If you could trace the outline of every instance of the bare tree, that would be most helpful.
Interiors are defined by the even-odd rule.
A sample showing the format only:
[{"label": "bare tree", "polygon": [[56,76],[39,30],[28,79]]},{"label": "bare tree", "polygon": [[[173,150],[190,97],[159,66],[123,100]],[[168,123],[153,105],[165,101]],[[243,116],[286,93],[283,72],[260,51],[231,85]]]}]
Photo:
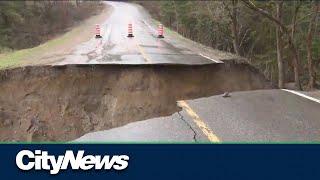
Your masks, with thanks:
[{"label": "bare tree", "polygon": [[233,47],[234,50],[237,55],[241,55],[240,50],[240,45],[239,30],[238,13],[238,0],[232,0],[231,3],[231,9],[229,6],[227,3],[227,2],[222,1],[222,2],[224,6],[227,11],[229,17],[231,21],[230,26],[231,31],[232,35],[232,39]]},{"label": "bare tree", "polygon": [[[293,16],[292,20],[291,29],[291,35],[288,34],[288,35],[291,40],[288,41],[292,43],[290,44],[289,42],[289,47],[293,48],[292,47],[292,46],[296,47],[294,40],[295,40],[295,35],[297,22],[297,18],[301,4],[301,2],[300,1],[296,2],[295,0],[295,7]],[[298,79],[299,79],[300,67],[300,59],[299,52],[297,48],[294,48],[296,53],[293,54],[294,72],[295,80]],[[301,85],[299,82],[299,84],[296,88],[300,90],[301,89]],[[297,83],[295,84],[297,85]]]},{"label": "bare tree", "polygon": [[180,31],[179,30],[179,24],[180,20],[179,22],[179,17],[177,9],[177,5],[175,1],[173,1],[174,8],[175,14],[175,20],[177,24],[176,25],[176,30],[179,34]]},{"label": "bare tree", "polygon": [[306,37],[307,51],[307,55],[308,69],[309,79],[308,88],[310,89],[314,89],[316,74],[315,75],[314,62],[312,56],[312,45],[313,35],[315,27],[315,22],[317,18],[317,16],[319,12],[319,4],[318,2],[314,2],[312,8],[313,6],[313,11],[314,13],[310,20],[308,30],[307,39]]},{"label": "bare tree", "polygon": [[[282,39],[283,31],[281,27],[282,26],[276,25],[276,35],[277,53],[278,71],[278,84],[279,88],[283,88],[284,86],[284,75],[283,58],[283,43]],[[281,24],[282,22],[282,13],[283,1],[278,1],[276,4],[276,18]]]},{"label": "bare tree", "polygon": [[295,84],[295,86],[297,90],[301,90],[300,77],[299,57],[298,51],[294,43],[294,40],[290,33],[288,28],[281,22],[276,18],[272,16],[269,12],[264,9],[258,7],[253,3],[249,0],[241,0],[247,7],[256,12],[257,12],[271,21],[282,28],[282,30],[286,36],[288,41],[289,49],[293,55],[294,74]]}]

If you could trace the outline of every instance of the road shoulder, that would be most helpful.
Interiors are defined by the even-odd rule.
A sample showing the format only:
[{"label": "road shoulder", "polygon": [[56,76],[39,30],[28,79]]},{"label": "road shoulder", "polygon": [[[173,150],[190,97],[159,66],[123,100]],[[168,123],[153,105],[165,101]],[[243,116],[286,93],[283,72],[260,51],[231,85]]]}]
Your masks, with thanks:
[{"label": "road shoulder", "polygon": [[48,41],[45,43],[33,48],[24,49],[4,54],[0,54],[0,69],[31,65],[49,64],[60,60],[70,53],[71,53],[74,47],[79,44],[87,41],[93,37],[95,24],[101,23],[105,21],[112,12],[112,7],[104,3],[105,9],[99,14],[91,17],[85,20],[78,25],[74,27],[64,34],[60,35],[53,39]]}]

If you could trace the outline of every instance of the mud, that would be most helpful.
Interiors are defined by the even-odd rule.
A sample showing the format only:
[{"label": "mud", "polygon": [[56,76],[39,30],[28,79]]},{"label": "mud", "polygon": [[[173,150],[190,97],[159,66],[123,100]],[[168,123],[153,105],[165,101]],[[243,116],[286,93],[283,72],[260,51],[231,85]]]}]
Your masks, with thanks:
[{"label": "mud", "polygon": [[197,98],[220,94],[226,91],[238,91],[270,88],[271,86],[259,72],[247,65],[228,61],[228,63],[196,66],[172,65],[78,65],[56,66],[35,66],[3,70],[0,74],[0,141],[67,141],[75,139],[89,132],[119,127],[131,122],[162,116],[170,115],[180,110],[176,103],[177,100]]}]

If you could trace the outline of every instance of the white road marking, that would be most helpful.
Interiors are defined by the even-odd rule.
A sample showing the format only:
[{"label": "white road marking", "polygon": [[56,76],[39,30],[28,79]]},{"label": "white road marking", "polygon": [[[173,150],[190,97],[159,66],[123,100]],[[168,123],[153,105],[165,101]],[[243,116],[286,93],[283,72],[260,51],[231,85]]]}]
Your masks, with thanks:
[{"label": "white road marking", "polygon": [[223,63],[223,62],[219,60],[215,60],[207,56],[200,53],[199,54],[199,55],[214,62],[217,63]]},{"label": "white road marking", "polygon": [[320,100],[306,95],[302,93],[292,90],[285,89],[281,89],[284,91],[289,92],[302,97],[318,103],[320,103]]},{"label": "white road marking", "polygon": [[157,30],[152,27],[149,23],[146,22],[148,21],[143,20],[143,22],[149,29],[149,30],[153,31],[151,33],[155,35],[157,34]]},{"label": "white road marking", "polygon": [[[207,56],[200,53],[197,55],[199,55],[216,63],[223,63],[223,62],[219,60],[215,60]],[[155,34],[157,33],[157,29],[156,31],[149,23],[146,22],[148,21],[143,20],[143,22],[152,32],[153,30],[154,35]]]}]

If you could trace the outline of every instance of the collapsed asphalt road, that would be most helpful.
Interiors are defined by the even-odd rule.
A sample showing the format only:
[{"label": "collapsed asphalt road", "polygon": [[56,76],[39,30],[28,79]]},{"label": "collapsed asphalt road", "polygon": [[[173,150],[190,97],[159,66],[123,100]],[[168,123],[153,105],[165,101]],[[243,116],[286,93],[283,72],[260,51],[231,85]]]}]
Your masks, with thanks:
[{"label": "collapsed asphalt road", "polygon": [[79,142],[103,141],[114,142],[194,142],[319,142],[320,138],[320,123],[319,119],[320,115],[320,107],[319,100],[311,100],[286,91],[273,89],[274,90],[262,90],[239,92],[232,92],[228,98],[224,98],[220,95],[185,101],[189,106],[203,122],[211,132],[215,139],[210,140],[205,130],[201,129],[196,119],[185,109],[175,113],[170,116],[154,118],[143,121],[131,123],[125,126],[108,130],[97,132],[87,134],[76,140]]},{"label": "collapsed asphalt road", "polygon": [[[184,38],[171,31],[165,33],[165,39],[157,39],[155,30],[157,23],[153,21],[143,8],[133,4],[122,2],[107,2],[113,9],[111,15],[102,26],[102,38],[98,39],[93,38],[89,41],[75,47],[71,54],[52,65],[42,66],[24,67],[0,71],[0,141],[68,141],[77,139],[79,141],[185,141],[208,141],[212,142],[231,141],[319,141],[319,104],[281,90],[234,92],[262,89],[271,89],[272,87],[260,73],[233,55],[207,48]],[[126,38],[128,22],[133,23],[135,38]],[[227,91],[232,92],[231,97],[223,98],[219,95]]]},{"label": "collapsed asphalt road", "polygon": [[[246,64],[238,64],[234,55],[204,47],[199,44],[186,39],[174,32],[165,30],[164,39],[157,38],[157,24],[141,6],[124,2],[104,2],[110,7],[111,13],[104,23],[100,24],[102,38],[94,38],[75,47],[72,52],[53,64],[45,66],[24,67],[0,71],[0,141],[67,141],[76,139],[85,134],[90,132],[115,128],[137,121],[158,117],[169,116],[182,110],[176,105],[177,100],[205,97],[229,91],[237,91],[270,88],[269,83],[254,69]],[[128,38],[128,23],[133,23],[134,38]]]},{"label": "collapsed asphalt road", "polygon": [[253,68],[245,64],[239,64],[229,61],[229,63],[193,66],[179,65],[145,65],[135,66],[113,65],[101,65],[37,66],[9,69],[0,72],[0,141],[66,141],[75,139],[89,132],[114,128],[133,122],[161,116],[168,116],[181,110],[175,103],[179,100],[211,96],[226,91],[238,91],[270,88],[269,83]]}]

